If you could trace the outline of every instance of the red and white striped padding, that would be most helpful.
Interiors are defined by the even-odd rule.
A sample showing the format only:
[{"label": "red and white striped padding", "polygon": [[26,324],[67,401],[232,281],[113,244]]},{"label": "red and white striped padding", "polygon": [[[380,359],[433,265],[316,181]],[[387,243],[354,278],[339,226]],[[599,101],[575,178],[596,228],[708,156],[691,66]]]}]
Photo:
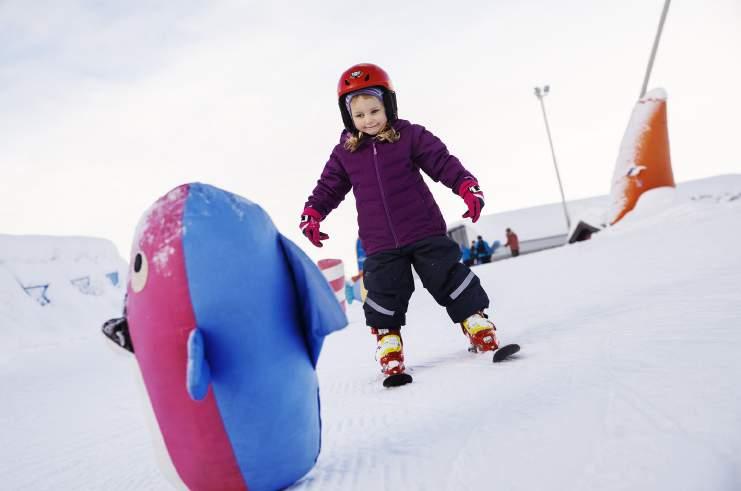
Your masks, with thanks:
[{"label": "red and white striped padding", "polygon": [[318,266],[327,280],[343,310],[346,311],[345,281],[344,272],[344,265],[341,259],[323,259],[317,262]]}]

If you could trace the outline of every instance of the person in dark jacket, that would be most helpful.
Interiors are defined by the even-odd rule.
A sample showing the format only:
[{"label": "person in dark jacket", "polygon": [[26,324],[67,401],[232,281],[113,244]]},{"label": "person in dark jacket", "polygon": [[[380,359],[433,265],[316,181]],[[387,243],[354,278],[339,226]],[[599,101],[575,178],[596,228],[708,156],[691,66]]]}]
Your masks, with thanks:
[{"label": "person in dark jacket", "polygon": [[470,249],[469,247],[471,260],[472,265],[479,264],[479,260],[475,241],[472,241],[471,244]]},{"label": "person in dark jacket", "polygon": [[359,235],[368,256],[364,265],[364,280],[368,293],[363,307],[367,324],[378,340],[376,355],[386,376],[404,373],[403,350],[400,329],[405,325],[408,302],[414,289],[412,266],[416,270],[424,286],[447,311],[453,323],[459,323],[476,350],[493,350],[498,347],[493,324],[483,312],[489,305],[488,297],[474,273],[459,261],[460,251],[457,244],[446,236],[446,223],[420,171],[425,172],[434,182],[441,182],[464,200],[467,210],[462,216],[477,221],[484,203],[483,195],[476,179],[447,149],[443,142],[424,127],[397,117],[396,96],[387,73],[374,64],[359,64],[343,72],[338,84],[338,102],[345,128],[303,210],[300,225],[303,232],[316,247],[329,236],[320,230],[320,222],[353,190],[358,214]]}]

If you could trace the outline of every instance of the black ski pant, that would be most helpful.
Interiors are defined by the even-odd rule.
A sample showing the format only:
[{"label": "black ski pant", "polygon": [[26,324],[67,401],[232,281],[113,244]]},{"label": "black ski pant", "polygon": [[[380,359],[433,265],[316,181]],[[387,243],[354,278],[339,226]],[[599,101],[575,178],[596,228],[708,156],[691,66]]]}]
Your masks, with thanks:
[{"label": "black ski pant", "polygon": [[479,279],[470,268],[459,261],[460,253],[458,245],[446,236],[432,236],[403,247],[371,254],[365,261],[363,281],[368,293],[363,307],[367,325],[376,328],[398,328],[405,325],[408,302],[414,290],[414,283],[411,269],[413,266],[421,280],[423,285],[440,305],[445,307],[453,323],[461,322],[471,315],[489,306],[489,299],[482,287]]}]

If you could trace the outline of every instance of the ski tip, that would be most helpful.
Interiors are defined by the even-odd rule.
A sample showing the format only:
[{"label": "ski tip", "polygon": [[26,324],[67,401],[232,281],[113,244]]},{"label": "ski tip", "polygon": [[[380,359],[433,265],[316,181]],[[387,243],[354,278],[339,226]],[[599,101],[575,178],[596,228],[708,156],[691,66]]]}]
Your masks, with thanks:
[{"label": "ski tip", "polygon": [[412,383],[413,379],[410,374],[404,373],[397,374],[391,375],[384,379],[383,382],[384,387],[395,387],[405,385],[409,383]]},{"label": "ski tip", "polygon": [[494,352],[493,359],[492,361],[495,363],[503,361],[507,359],[511,356],[520,351],[520,346],[517,344],[510,344],[499,348],[499,349]]}]

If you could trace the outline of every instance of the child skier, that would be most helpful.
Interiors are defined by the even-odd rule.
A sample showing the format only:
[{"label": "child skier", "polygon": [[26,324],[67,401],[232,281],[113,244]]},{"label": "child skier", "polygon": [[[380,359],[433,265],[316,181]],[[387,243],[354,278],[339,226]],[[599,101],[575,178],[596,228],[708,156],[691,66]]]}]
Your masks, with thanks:
[{"label": "child skier", "polygon": [[485,201],[477,181],[447,149],[443,142],[423,127],[398,118],[395,92],[386,71],[373,64],[359,64],[348,69],[341,75],[337,90],[339,106],[345,128],[303,210],[300,225],[304,235],[318,248],[330,236],[320,231],[320,223],[343,199],[352,187],[356,200],[360,238],[367,255],[363,270],[367,297],[363,306],[367,324],[377,339],[376,357],[385,376],[397,379],[396,385],[412,381],[405,372],[401,327],[406,324],[405,315],[414,286],[411,267],[416,270],[424,286],[441,306],[445,306],[452,321],[460,324],[463,332],[469,339],[471,351],[480,352],[496,350],[498,346],[494,325],[483,312],[489,305],[489,300],[478,279],[470,269],[459,261],[460,251],[458,245],[446,236],[446,224],[432,194],[421,177],[420,169],[436,182],[440,181],[463,199],[468,209],[463,216],[477,221]]}]

